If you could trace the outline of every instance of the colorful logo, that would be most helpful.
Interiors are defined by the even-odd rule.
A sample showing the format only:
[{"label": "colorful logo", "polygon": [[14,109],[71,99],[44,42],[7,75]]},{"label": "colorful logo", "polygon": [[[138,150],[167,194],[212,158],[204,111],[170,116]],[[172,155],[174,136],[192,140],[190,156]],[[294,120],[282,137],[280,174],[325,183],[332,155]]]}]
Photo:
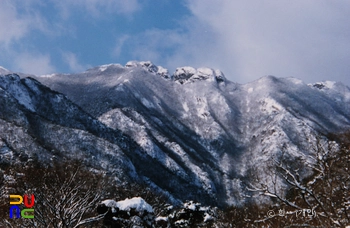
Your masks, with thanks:
[{"label": "colorful logo", "polygon": [[[10,195],[10,205],[15,205],[10,207],[9,216],[12,219],[14,216],[14,214],[16,218],[20,218],[33,219],[34,217],[34,209],[31,207],[33,207],[35,203],[35,199],[34,194],[31,194],[30,199],[30,204],[28,201],[28,195],[24,195],[24,199],[23,201],[23,197],[19,195]],[[23,203],[24,201],[24,206],[27,207],[21,210],[19,206],[17,206]]]}]

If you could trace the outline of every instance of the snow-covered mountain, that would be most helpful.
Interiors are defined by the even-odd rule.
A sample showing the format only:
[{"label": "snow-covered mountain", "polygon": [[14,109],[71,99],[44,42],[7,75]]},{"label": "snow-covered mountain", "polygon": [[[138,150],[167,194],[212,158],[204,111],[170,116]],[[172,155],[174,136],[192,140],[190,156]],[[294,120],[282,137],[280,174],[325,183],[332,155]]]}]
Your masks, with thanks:
[{"label": "snow-covered mountain", "polygon": [[[80,158],[93,168],[107,171],[121,180],[143,181],[167,193],[176,199],[184,200],[189,199],[211,204],[226,205],[243,203],[251,193],[247,189],[247,185],[262,183],[269,185],[273,184],[271,168],[275,161],[287,161],[291,163],[297,160],[311,161],[315,153],[314,148],[319,139],[326,142],[328,133],[338,133],[350,129],[350,88],[340,83],[326,81],[308,85],[295,78],[277,78],[273,76],[267,76],[243,85],[228,81],[221,71],[208,68],[181,67],[172,75],[165,69],[148,62],[138,62],[132,61],[124,66],[117,64],[99,66],[77,74],[56,74],[29,78],[12,74],[0,76],[0,129],[0,157],[2,162],[17,160],[26,162],[36,156],[43,160],[58,159]],[[307,168],[300,167],[300,176],[305,177],[310,174]],[[282,180],[277,180],[277,188],[283,188],[284,184]]]}]

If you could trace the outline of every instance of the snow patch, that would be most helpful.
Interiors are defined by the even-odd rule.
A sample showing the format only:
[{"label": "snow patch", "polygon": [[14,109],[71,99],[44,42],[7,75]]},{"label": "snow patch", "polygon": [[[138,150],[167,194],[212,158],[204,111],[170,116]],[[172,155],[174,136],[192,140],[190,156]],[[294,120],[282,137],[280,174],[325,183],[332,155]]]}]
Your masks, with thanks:
[{"label": "snow patch", "polygon": [[124,199],[126,200],[116,202],[116,206],[121,210],[125,211],[129,211],[132,209],[134,209],[139,212],[146,211],[150,213],[153,213],[153,209],[151,205],[148,204],[145,200],[140,197],[136,197],[129,199]]},{"label": "snow patch", "polygon": [[41,75],[38,77],[45,78],[51,78],[57,75],[55,72],[54,74],[51,74]]},{"label": "snow patch", "polygon": [[107,64],[99,66],[99,70],[102,72],[106,70],[110,67],[123,67],[119,64],[111,63],[112,64]]},{"label": "snow patch", "polygon": [[199,116],[201,118],[208,119],[206,118],[210,116],[208,105],[208,103],[205,97],[196,97],[197,105],[197,116]]},{"label": "snow patch", "polygon": [[168,221],[168,217],[160,216],[156,218],[155,221],[157,222],[162,221],[167,222]]},{"label": "snow patch", "polygon": [[210,221],[214,221],[215,220],[214,217],[206,213],[205,212],[204,220],[203,220],[205,223]]},{"label": "snow patch", "polygon": [[99,67],[99,69],[101,72],[105,71],[108,67],[110,65],[103,65]]},{"label": "snow patch", "polygon": [[105,207],[114,208],[119,208],[119,210],[128,211],[129,211],[132,209],[136,210],[137,212],[141,212],[146,211],[150,213],[153,213],[153,209],[151,205],[148,204],[145,200],[140,197],[133,197],[135,198],[128,199],[128,198],[124,200],[116,202],[116,201],[109,199],[102,201],[101,204],[107,206]]},{"label": "snow patch", "polygon": [[21,84],[19,75],[14,74],[12,75],[8,75],[9,80],[4,79],[6,78],[1,78],[2,82],[0,81],[2,84],[1,87],[5,87],[3,88],[14,97],[20,104],[24,106],[29,110],[35,113],[35,109],[33,103],[32,105],[32,100],[28,91],[25,87]]},{"label": "snow patch", "polygon": [[183,107],[186,113],[187,112],[189,111],[189,106],[188,108],[187,102],[185,102],[183,103]]},{"label": "snow patch", "polygon": [[275,113],[281,111],[283,108],[280,104],[273,99],[268,97],[266,98],[261,101],[262,107],[261,106],[262,111],[265,111],[270,114],[273,113]]},{"label": "snow patch", "polygon": [[155,108],[153,104],[148,100],[145,98],[141,98],[141,101],[143,105],[149,108]]}]

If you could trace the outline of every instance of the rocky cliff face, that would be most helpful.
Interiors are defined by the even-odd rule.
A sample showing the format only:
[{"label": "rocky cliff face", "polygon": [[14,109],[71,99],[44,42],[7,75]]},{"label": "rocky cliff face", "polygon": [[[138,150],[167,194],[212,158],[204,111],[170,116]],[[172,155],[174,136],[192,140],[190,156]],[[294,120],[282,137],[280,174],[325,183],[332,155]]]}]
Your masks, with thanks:
[{"label": "rocky cliff face", "polygon": [[[312,158],[315,154],[314,147],[321,140],[326,145],[328,133],[346,131],[350,126],[350,89],[341,83],[324,82],[308,85],[294,78],[279,78],[268,76],[247,84],[241,85],[227,80],[221,71],[204,68],[195,69],[191,67],[178,68],[172,76],[167,70],[148,62],[128,62],[125,67],[118,64],[111,64],[93,68],[78,74],[57,74],[30,78],[13,74],[0,76],[0,122],[0,157],[2,163],[15,162],[27,162],[35,156],[46,162],[55,159],[79,158],[84,160],[91,167],[106,171],[124,181],[142,181],[169,194],[176,200],[194,200],[206,203],[222,205],[243,203],[251,193],[247,190],[247,185],[262,183],[284,189],[283,179],[273,182],[271,176],[271,168],[276,161],[291,162],[301,160],[312,162]],[[311,174],[306,167],[299,167],[301,178]]]}]

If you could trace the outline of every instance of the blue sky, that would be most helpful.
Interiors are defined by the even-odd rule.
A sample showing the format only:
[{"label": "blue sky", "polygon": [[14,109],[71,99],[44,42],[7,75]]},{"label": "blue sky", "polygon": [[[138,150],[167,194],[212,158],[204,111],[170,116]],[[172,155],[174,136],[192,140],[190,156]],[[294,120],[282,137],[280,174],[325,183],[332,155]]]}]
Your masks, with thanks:
[{"label": "blue sky", "polygon": [[265,1],[255,0],[111,0],[0,0],[0,65],[12,71],[30,73],[40,75],[58,72],[63,73],[80,72],[94,66],[112,63],[119,63],[123,65],[130,60],[150,60],[155,64],[168,68],[171,73],[179,66],[209,67],[222,70],[230,80],[240,83],[245,83],[267,75],[274,75],[278,77],[297,77],[308,83],[326,80],[341,81],[350,86],[350,16],[350,1],[346,0],[271,0]]}]

